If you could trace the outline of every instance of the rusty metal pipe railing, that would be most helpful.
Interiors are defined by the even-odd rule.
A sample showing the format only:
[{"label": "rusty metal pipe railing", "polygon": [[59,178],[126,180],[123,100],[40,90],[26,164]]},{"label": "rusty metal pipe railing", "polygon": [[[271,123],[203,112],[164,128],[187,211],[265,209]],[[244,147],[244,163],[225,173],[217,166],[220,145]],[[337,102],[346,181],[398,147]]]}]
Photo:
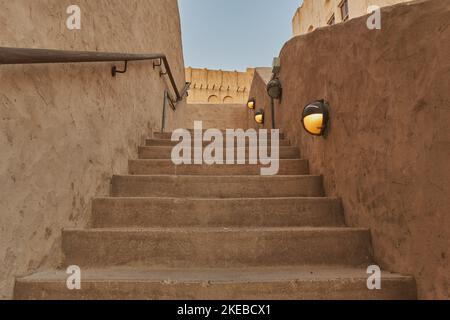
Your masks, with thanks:
[{"label": "rusty metal pipe railing", "polygon": [[99,62],[114,62],[123,61],[125,64],[125,69],[121,71],[115,66],[112,67],[112,74],[114,77],[118,73],[125,73],[127,70],[128,62],[132,61],[155,60],[159,60],[159,63],[153,63],[153,69],[164,64],[164,71],[160,71],[160,76],[167,75],[171,84],[173,90],[176,97],[175,103],[181,101],[189,88],[189,84],[187,82],[184,88],[180,91],[177,86],[166,55],[162,54],[133,54],[121,53],[101,52],[79,51],[54,50],[46,49],[13,48],[5,47],[0,47],[0,65],[27,64],[76,63]]}]

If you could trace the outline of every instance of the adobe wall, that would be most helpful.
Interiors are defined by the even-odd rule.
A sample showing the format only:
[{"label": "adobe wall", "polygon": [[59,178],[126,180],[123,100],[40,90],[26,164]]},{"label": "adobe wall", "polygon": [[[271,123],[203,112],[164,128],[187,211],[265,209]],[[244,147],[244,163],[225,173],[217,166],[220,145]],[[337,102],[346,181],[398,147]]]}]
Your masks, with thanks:
[{"label": "adobe wall", "polygon": [[[349,226],[366,227],[371,229],[376,262],[388,270],[412,275],[416,278],[420,299],[450,299],[450,275],[450,82],[450,2],[446,0],[429,0],[385,8],[382,12],[382,29],[378,31],[367,30],[365,16],[342,24],[317,30],[309,34],[291,39],[281,51],[281,79],[284,90],[283,100],[277,110],[278,123],[294,144],[300,147],[303,157],[309,159],[313,174],[323,174],[327,195],[342,197]],[[331,107],[331,126],[327,139],[306,135],[301,124],[301,115],[304,105],[321,98],[328,100]]]},{"label": "adobe wall", "polygon": [[203,121],[203,129],[215,128],[216,129],[233,129],[238,128],[247,129],[247,113],[245,104],[188,104],[177,112],[179,112],[176,124],[177,128],[181,128],[194,129],[194,121]]},{"label": "adobe wall", "polygon": [[[0,228],[0,298],[11,298],[14,278],[51,266],[57,266],[60,260],[60,237],[62,228],[81,227],[89,222],[91,197],[109,194],[111,175],[127,173],[127,158],[136,157],[138,144],[154,130],[159,130],[161,123],[164,83],[150,61],[130,63],[128,73],[111,78],[111,63],[16,66],[0,66]],[[98,0],[77,0],[82,12],[82,30],[70,32],[66,27],[66,8],[73,3],[68,0],[0,0],[0,46],[141,53],[163,53],[167,55],[179,87],[183,86],[185,78],[177,0],[134,0],[120,1]],[[173,125],[173,113],[169,112],[169,127]]]},{"label": "adobe wall", "polygon": [[[319,27],[326,26],[332,15],[334,14],[335,19],[335,23],[339,23],[343,22],[340,6],[343,0],[305,0],[296,12],[292,20],[293,35],[295,36],[305,34]],[[389,6],[399,3],[412,1],[410,0],[348,0],[349,18],[350,19],[366,15],[369,6],[376,5],[380,7]]]},{"label": "adobe wall", "polygon": [[[257,68],[254,75],[249,94],[249,99],[255,99],[255,109],[251,110],[247,109],[247,120],[248,128],[253,128],[257,130],[262,129],[272,129],[271,99],[267,93],[267,85],[271,78],[272,74],[272,68]],[[264,110],[264,114],[265,120],[263,125],[256,124],[254,117],[256,112],[261,109]],[[279,101],[275,101],[276,106]]]},{"label": "adobe wall", "polygon": [[247,102],[250,87],[254,72],[254,68],[248,68],[246,72],[230,71],[204,69],[200,69],[188,67],[186,70],[186,81],[191,83],[188,99],[188,103],[195,104],[242,104]]}]

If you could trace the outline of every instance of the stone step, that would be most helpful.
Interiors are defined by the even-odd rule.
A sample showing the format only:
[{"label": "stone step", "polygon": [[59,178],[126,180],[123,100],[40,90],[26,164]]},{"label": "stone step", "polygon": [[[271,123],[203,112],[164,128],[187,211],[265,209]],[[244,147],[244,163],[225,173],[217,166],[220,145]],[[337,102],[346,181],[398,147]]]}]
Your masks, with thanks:
[{"label": "stone step", "polygon": [[[152,136],[155,139],[166,139],[171,140],[172,134],[172,132],[163,132],[165,133],[158,132],[154,132]],[[286,135],[282,132],[280,132],[279,137],[281,139],[286,139]],[[271,136],[270,131],[268,131],[267,137],[270,138]],[[225,137],[225,130],[220,130],[224,135]],[[192,135],[193,129],[192,129],[187,130],[191,132]],[[204,133],[207,130],[203,130]]]},{"label": "stone step", "polygon": [[299,227],[308,226],[313,227],[344,226],[344,219],[341,201],[335,198],[280,198],[258,199],[253,198],[233,199],[189,199],[167,198],[98,198],[93,200],[92,209],[93,213],[92,224],[93,228],[100,228],[141,227],[145,228],[158,227]]},{"label": "stone step", "polygon": [[[140,146],[139,149],[139,159],[171,159],[172,152],[173,148],[171,147],[156,147]],[[300,159],[300,150],[296,147],[280,147],[279,150],[280,159]],[[249,149],[245,148],[246,155],[246,159],[248,159]],[[236,147],[234,153],[236,158],[238,151]],[[226,159],[226,152],[224,148],[224,159]],[[191,149],[192,155],[195,149]],[[270,155],[270,147],[269,150]]]},{"label": "stone step", "polygon": [[66,285],[67,275],[64,271],[48,271],[17,279],[15,287],[15,299],[24,300],[332,300],[413,300],[417,298],[415,282],[412,277],[382,272],[382,290],[368,290],[366,268],[312,266],[304,266],[293,268],[200,269],[165,269],[113,268],[90,270],[82,270],[81,290],[68,290]]},{"label": "stone step", "polygon": [[[146,146],[168,146],[173,147],[179,144],[181,142],[177,141],[173,141],[166,139],[147,139],[146,142]],[[245,142],[245,147],[254,146],[258,147],[259,145],[263,145],[270,146],[271,144],[271,140],[258,140],[250,144],[248,140],[246,141]],[[279,146],[290,146],[290,140],[286,140],[282,139],[284,140],[279,140]],[[201,146],[205,147],[211,144],[211,141],[203,141]],[[223,143],[225,148],[226,146],[226,142],[224,141]],[[192,146],[194,146],[194,141],[192,141]],[[238,144],[235,140],[235,145],[237,146]]]},{"label": "stone step", "polygon": [[127,175],[125,176],[114,176],[112,179],[112,185],[111,192],[113,197],[168,197],[191,198],[246,198],[250,197],[257,198],[284,197],[322,197],[324,194],[321,176],[216,176],[159,176]]},{"label": "stone step", "polygon": [[188,268],[200,267],[211,268],[220,268],[254,266],[289,266],[313,264],[328,265],[368,265],[372,261],[370,233],[367,229],[345,228],[290,228],[185,228],[121,229],[96,229],[64,230],[62,247],[65,257],[65,265],[76,265],[82,268],[114,266],[134,266]]},{"label": "stone step", "polygon": [[[170,159],[164,160],[141,159],[139,160],[129,160],[129,173],[133,175],[261,175],[261,167],[269,167],[265,165],[249,165],[251,164],[242,165],[174,165]],[[284,159],[280,161],[280,165],[278,175],[305,175],[309,173],[308,160],[292,159]]]}]

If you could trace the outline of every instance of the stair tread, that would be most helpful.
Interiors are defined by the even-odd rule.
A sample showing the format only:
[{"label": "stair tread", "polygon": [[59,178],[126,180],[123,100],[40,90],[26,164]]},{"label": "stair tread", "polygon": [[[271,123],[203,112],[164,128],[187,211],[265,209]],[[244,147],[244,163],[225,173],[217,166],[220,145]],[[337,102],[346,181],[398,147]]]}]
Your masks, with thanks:
[{"label": "stair tread", "polygon": [[274,196],[317,196],[319,197],[324,195],[322,176],[308,175],[277,176],[243,175],[239,176],[233,175],[185,175],[114,175],[112,179],[111,195],[122,197],[132,196],[143,197],[148,196],[193,197],[216,198],[234,198],[245,197],[250,194],[254,197],[263,198]]},{"label": "stair tread", "polygon": [[309,233],[335,233],[358,232],[369,232],[369,229],[365,228],[343,227],[314,227],[303,226],[299,227],[163,227],[139,228],[135,227],[125,228],[79,228],[68,228],[64,229],[64,232],[69,232],[88,233],[92,232],[101,233],[117,232],[124,233],[134,233],[171,232],[176,232],[189,233],[193,232],[200,233],[209,233],[214,232],[218,233],[237,232],[243,232],[247,233],[252,232],[286,232],[291,231]]},{"label": "stair tread", "polygon": [[[172,141],[172,139],[170,138],[146,138],[146,140],[157,141]],[[269,135],[267,139],[260,139],[258,136],[258,141],[270,141],[272,140],[270,136]],[[280,141],[289,141],[289,139],[283,138],[279,138]],[[210,141],[202,141],[205,142],[212,142]],[[247,140],[248,140],[248,137],[244,138]],[[178,140],[174,140],[177,142],[178,142]]]},{"label": "stair tread", "polygon": [[207,268],[197,269],[124,268],[82,269],[81,290],[68,290],[66,284],[68,274],[63,271],[46,271],[16,279],[15,299],[57,299],[70,300],[74,299],[89,300],[235,300],[314,300],[318,299],[355,300],[391,300],[395,299],[408,300],[417,300],[414,277],[387,272],[381,272],[382,290],[368,290],[366,267],[328,266],[305,265],[297,267],[262,267],[215,269]]},{"label": "stair tread", "polygon": [[[172,146],[139,146],[138,151],[140,159],[171,159],[172,151],[174,150]],[[279,146],[279,155],[280,159],[297,159],[301,158],[300,151],[298,147],[286,146]],[[242,148],[238,148],[236,145],[233,150],[236,157],[236,153],[240,151],[244,153],[247,160],[251,156],[250,149],[253,149],[248,147]],[[205,148],[191,148],[191,155],[195,150],[199,150],[204,153]],[[270,158],[271,150],[269,146],[267,157],[262,158]],[[223,150],[224,157],[226,157],[226,147]]]},{"label": "stair tread", "polygon": [[[82,270],[82,281],[148,281],[165,282],[169,281],[186,282],[222,282],[283,281],[301,280],[308,281],[325,281],[333,279],[358,279],[366,281],[368,276],[365,268],[352,267],[346,266],[332,266],[312,265],[310,266],[282,267],[259,267],[237,268],[169,268],[163,269],[149,268],[111,267],[99,269],[90,269]],[[22,282],[67,281],[67,275],[65,270],[50,270],[37,273],[17,279]],[[382,279],[387,280],[412,280],[411,276],[382,271]]]},{"label": "stair tread", "polygon": [[320,175],[306,174],[278,175],[266,176],[233,175],[229,174],[230,175],[180,175],[172,174],[168,175],[160,174],[152,174],[144,175],[140,174],[136,175],[128,174],[121,174],[119,175],[114,175],[114,177],[137,178],[158,178],[181,179],[212,179],[233,178],[252,179],[250,180],[259,179],[277,179],[296,178],[309,178],[314,177],[318,178],[323,176]]},{"label": "stair tread", "polygon": [[[180,140],[162,139],[146,139],[145,144],[147,146],[169,146],[173,147],[177,145],[181,142]],[[244,147],[257,147],[261,145],[271,146],[273,140],[267,139],[259,139],[255,141],[250,141],[248,139],[244,140],[235,140],[235,147],[240,143],[244,142]],[[291,146],[290,140],[285,139],[279,139],[278,142],[279,147],[286,146],[284,147]],[[212,141],[202,141],[197,144],[200,144],[204,147],[211,145]],[[195,144],[195,141],[192,139],[191,144],[192,148]],[[226,142],[223,142],[223,146],[226,147]]]},{"label": "stair tread", "polygon": [[[252,129],[259,133],[259,129],[247,128],[229,128],[225,129],[213,128],[204,128],[201,130],[204,134],[205,131],[213,129],[222,132],[226,132],[227,130],[231,130],[235,131],[238,130],[242,130],[246,131],[250,129],[251,130]],[[168,131],[162,132],[156,131],[152,133],[155,134],[171,134],[174,132],[172,131]],[[179,129],[186,130],[192,132],[196,130],[197,129],[189,128],[178,128],[179,131]],[[274,129],[279,131],[280,134],[284,134],[284,131],[280,129]],[[269,134],[272,129],[267,129]]]},{"label": "stair tread", "polygon": [[[132,161],[141,162],[162,163],[170,163],[174,165],[175,166],[179,166],[174,164],[173,163],[171,159],[132,159],[128,161]],[[303,161],[308,161],[307,159],[299,158],[295,159],[279,159],[280,162],[289,163]],[[257,164],[252,164],[246,163],[245,165],[235,164],[233,165],[246,166],[261,166],[263,165],[259,163]],[[225,164],[215,164],[211,166],[231,166],[228,164],[223,163]],[[208,164],[206,164],[189,164],[189,166],[204,166]]]},{"label": "stair tread", "polygon": [[[169,141],[174,142],[180,142],[180,140],[173,140],[170,138],[147,138],[146,141],[156,141],[165,142]],[[267,139],[263,139],[258,137],[257,139],[258,143],[260,141],[265,141],[269,142],[272,140],[269,136]],[[277,140],[282,141],[291,141],[288,139],[284,138],[280,138]],[[210,143],[213,141],[209,140],[202,140],[202,142],[206,143]],[[249,139],[247,136],[244,140],[249,141]],[[226,141],[226,139],[224,142],[225,145]],[[234,140],[237,141],[242,141],[240,140]],[[194,139],[191,140],[194,142]]]},{"label": "stair tread", "polygon": [[[144,146],[139,146],[139,148],[144,148],[161,149],[165,150],[169,149],[172,150],[173,148],[173,146],[150,146],[142,145]],[[299,148],[295,146],[279,146],[280,149],[294,149],[298,150]],[[235,144],[234,149],[250,149],[247,147],[239,147],[236,145]],[[198,148],[191,147],[192,150],[197,149],[206,149],[202,147]],[[226,149],[226,146],[224,146],[224,149]],[[268,148],[269,150],[271,149],[269,148]]]},{"label": "stair tread", "polygon": [[[173,132],[167,132],[163,133],[159,132],[155,132],[147,139],[156,139],[167,140],[171,140]],[[285,133],[281,131],[280,130],[279,135],[280,140],[289,140]],[[269,140],[271,139],[271,134],[272,133],[268,132],[266,137],[268,141]],[[225,136],[225,130],[220,130],[224,136]],[[258,131],[257,130],[258,135],[258,139],[260,135]],[[191,136],[192,134],[192,129],[191,131]],[[203,134],[205,131],[204,129]]]},{"label": "stair tread", "polygon": [[[267,168],[271,165],[265,165],[260,163],[254,164],[249,164],[247,160],[245,164],[232,164],[234,165],[220,164],[209,165],[207,164],[187,164],[177,165],[170,159],[133,159],[128,162],[129,174],[136,175],[185,175],[206,175],[211,176],[215,175],[219,176],[228,175],[244,175],[249,176],[261,175],[262,168]],[[279,170],[277,175],[290,175],[309,174],[309,162],[304,159],[280,159],[279,164]]]},{"label": "stair tread", "polygon": [[262,201],[285,200],[298,200],[315,202],[318,201],[336,201],[341,199],[337,197],[280,197],[258,198],[253,197],[227,198],[200,198],[192,197],[188,198],[184,197],[111,197],[105,196],[107,197],[97,197],[94,199],[102,200],[104,199],[113,201],[130,200],[158,200],[181,201],[248,201],[252,200],[257,201]]}]

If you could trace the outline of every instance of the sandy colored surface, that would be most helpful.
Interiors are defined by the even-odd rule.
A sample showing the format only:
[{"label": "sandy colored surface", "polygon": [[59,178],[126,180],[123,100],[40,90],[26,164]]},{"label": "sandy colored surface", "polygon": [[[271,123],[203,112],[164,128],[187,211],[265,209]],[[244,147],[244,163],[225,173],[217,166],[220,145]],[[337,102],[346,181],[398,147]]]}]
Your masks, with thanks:
[{"label": "sandy colored surface", "polygon": [[[326,26],[334,13],[335,23],[341,23],[343,18],[340,5],[342,4],[342,0],[304,0],[302,4],[296,12],[292,20],[293,34],[297,36],[310,32],[316,28]],[[362,16],[367,14],[368,7],[374,5],[381,7],[388,6],[404,2],[408,2],[412,0],[348,0],[349,19],[351,19]]]},{"label": "sandy colored surface", "polygon": [[[267,84],[271,79],[272,75],[271,68],[257,68],[253,79],[249,95],[249,99],[255,99],[255,109],[251,110],[247,109],[247,123],[249,128],[262,129],[271,129],[272,127],[271,99],[267,93]],[[265,112],[265,121],[264,125],[258,125],[255,121],[254,117],[256,112],[262,108]],[[274,105],[278,105],[278,100],[276,100]]]},{"label": "sandy colored surface", "polygon": [[243,269],[184,269],[114,268],[85,270],[80,291],[69,291],[65,286],[67,274],[61,271],[43,272],[20,280],[16,283],[15,298],[20,299],[151,299],[160,300],[164,299],[241,300],[264,300],[336,299],[415,299],[415,284],[413,278],[386,272],[382,273],[383,290],[368,291],[366,287],[367,275],[364,269],[341,266],[316,266],[263,268],[250,267]]},{"label": "sandy colored surface", "polygon": [[269,199],[251,198],[213,199],[147,198],[96,198],[93,203],[93,216],[92,227],[97,228],[132,227],[194,227],[261,227],[332,226],[343,227],[344,223],[341,204],[338,198],[273,198]]},{"label": "sandy colored surface", "polygon": [[[14,278],[44,268],[57,266],[60,260],[61,228],[83,226],[87,223],[92,196],[109,194],[111,175],[126,172],[128,159],[136,156],[138,147],[152,130],[160,129],[164,82],[152,68],[152,62],[130,63],[128,73],[113,79],[110,74],[111,63],[16,66],[0,66],[0,149],[0,298],[11,298]],[[179,87],[183,85],[185,80],[177,2],[173,0],[129,0],[125,1],[87,0],[76,1],[82,11],[82,30],[70,32],[66,27],[66,8],[73,2],[64,0],[0,0],[0,46],[141,53],[163,53],[167,55]]]},{"label": "sandy colored surface", "polygon": [[186,79],[191,85],[188,100],[187,98],[188,103],[197,104],[205,103],[208,104],[245,104],[248,98],[248,94],[255,69],[253,68],[248,68],[245,72],[201,69],[189,67],[185,69]]},{"label": "sandy colored surface", "polygon": [[[446,0],[429,0],[382,9],[382,31],[371,31],[366,28],[366,17],[358,18],[331,28],[320,29],[310,34],[292,39],[284,47],[281,53],[281,79],[284,89],[283,101],[277,110],[279,125],[295,145],[299,146],[303,157],[309,159],[312,173],[324,175],[326,195],[342,197],[347,221],[351,226],[371,228],[376,261],[385,269],[415,276],[418,285],[419,299],[449,299],[450,251],[450,131],[448,125],[450,121],[450,2]],[[331,128],[327,139],[307,136],[302,127],[300,118],[304,105],[321,97],[327,99],[331,106]]]},{"label": "sandy colored surface", "polygon": [[[78,291],[68,290],[61,281],[61,272],[49,271],[17,279],[14,294],[17,299],[211,299],[416,299],[415,280],[411,277],[394,275],[382,278],[382,290],[369,290],[364,275],[368,265],[373,264],[370,230],[363,228],[349,228],[345,226],[341,202],[336,198],[323,197],[322,176],[303,175],[292,165],[294,175],[266,177],[235,172],[224,175],[217,172],[213,175],[203,166],[196,167],[198,175],[184,175],[177,172],[167,175],[166,169],[155,165],[149,175],[134,175],[130,164],[130,176],[113,176],[111,197],[94,199],[91,224],[86,228],[67,228],[63,230],[64,266],[80,265],[82,289]],[[154,139],[170,139],[169,134],[154,134]],[[147,152],[148,161],[160,161]],[[146,146],[148,150],[160,150],[162,147]],[[294,159],[299,160],[298,148],[292,148],[297,154]],[[108,269],[93,271],[88,269],[104,267]],[[216,171],[221,165],[211,166]],[[166,145],[168,141],[157,143]]]},{"label": "sandy colored surface", "polygon": [[240,104],[194,104],[187,104],[185,108],[180,109],[177,118],[177,128],[187,128],[191,129],[194,128],[194,121],[203,121],[203,129],[213,128],[222,129],[247,128],[246,115],[246,107],[244,103]]}]

